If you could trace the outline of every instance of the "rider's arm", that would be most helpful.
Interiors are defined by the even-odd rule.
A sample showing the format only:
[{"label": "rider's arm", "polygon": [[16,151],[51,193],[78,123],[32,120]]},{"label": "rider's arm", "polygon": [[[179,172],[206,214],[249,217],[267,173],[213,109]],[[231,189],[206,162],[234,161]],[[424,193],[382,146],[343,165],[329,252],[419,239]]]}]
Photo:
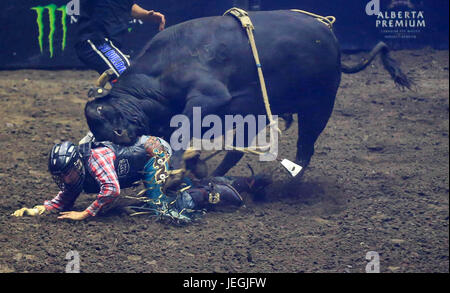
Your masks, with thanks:
[{"label": "rider's arm", "polygon": [[112,203],[120,194],[120,187],[118,177],[114,167],[114,161],[116,157],[113,151],[106,147],[93,149],[89,162],[89,167],[100,186],[100,191],[95,201],[85,210],[89,215],[94,216],[105,206]]},{"label": "rider's arm", "polygon": [[165,16],[161,13],[150,10],[143,9],[143,8],[136,4],[135,3],[132,7],[131,16],[134,18],[139,19],[145,21],[150,21],[154,22],[159,23],[159,29],[160,31],[164,29],[165,25]]},{"label": "rider's arm", "polygon": [[78,196],[78,194],[72,194],[66,191],[60,191],[52,200],[48,200],[44,202],[44,205],[47,211],[60,211],[69,210],[73,205],[75,201]]},{"label": "rider's arm", "polygon": [[150,15],[154,13],[154,11],[153,10],[149,11],[141,7],[137,4],[134,4],[132,7],[131,16],[134,18],[141,19],[147,17],[150,13]]}]

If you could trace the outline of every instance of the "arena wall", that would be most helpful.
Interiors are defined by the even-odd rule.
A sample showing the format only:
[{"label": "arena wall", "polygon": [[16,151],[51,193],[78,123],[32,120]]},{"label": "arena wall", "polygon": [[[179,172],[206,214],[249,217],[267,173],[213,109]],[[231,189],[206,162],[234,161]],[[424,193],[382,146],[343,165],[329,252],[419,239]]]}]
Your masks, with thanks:
[{"label": "arena wall", "polygon": [[[449,1],[439,0],[380,0],[382,15],[368,15],[365,9],[370,0],[344,0],[328,1],[306,0],[216,0],[139,0],[138,4],[145,8],[163,12],[167,18],[167,27],[190,19],[221,14],[232,6],[240,6],[247,9],[273,10],[294,8],[306,10],[322,15],[334,15],[337,19],[334,30],[344,51],[353,51],[368,50],[382,39],[394,49],[416,49],[430,46],[436,49],[448,49],[449,19]],[[73,49],[76,38],[76,27],[77,15],[68,15],[64,8],[70,1],[66,0],[8,0],[3,2],[0,16],[0,69],[41,68],[83,68]],[[137,53],[141,47],[157,33],[157,25],[132,21],[124,41],[127,51],[132,55]]]}]

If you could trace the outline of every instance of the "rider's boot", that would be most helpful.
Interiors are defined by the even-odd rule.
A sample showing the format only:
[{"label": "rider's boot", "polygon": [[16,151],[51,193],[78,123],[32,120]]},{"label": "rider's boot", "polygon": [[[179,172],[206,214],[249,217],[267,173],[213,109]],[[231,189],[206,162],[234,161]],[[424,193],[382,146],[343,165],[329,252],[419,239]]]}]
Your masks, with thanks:
[{"label": "rider's boot", "polygon": [[241,196],[237,190],[229,184],[223,183],[218,183],[211,181],[207,184],[203,184],[197,187],[190,189],[186,191],[185,198],[191,198],[191,204],[190,202],[191,209],[197,210],[206,209],[211,209],[217,207],[222,207],[226,206],[237,207],[241,206],[243,204],[243,200]]}]

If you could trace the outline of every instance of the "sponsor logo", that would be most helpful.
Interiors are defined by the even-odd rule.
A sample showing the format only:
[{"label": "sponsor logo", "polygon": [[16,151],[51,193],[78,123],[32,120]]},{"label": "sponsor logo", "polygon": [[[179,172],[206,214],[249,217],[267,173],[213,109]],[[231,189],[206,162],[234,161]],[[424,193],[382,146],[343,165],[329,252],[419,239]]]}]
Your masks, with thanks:
[{"label": "sponsor logo", "polygon": [[128,160],[126,159],[121,159],[118,164],[117,170],[118,168],[117,175],[120,177],[124,176],[128,174],[130,170],[130,166]]},{"label": "sponsor logo", "polygon": [[391,0],[387,1],[386,9],[382,10],[381,0],[373,0],[368,2],[365,8],[367,15],[375,17],[375,25],[384,36],[387,39],[417,39],[418,34],[422,32],[422,29],[426,27],[426,20],[424,11],[419,9],[418,4],[414,4],[412,0]]},{"label": "sponsor logo", "polygon": [[49,28],[48,33],[48,50],[51,59],[54,55],[54,41],[56,29],[57,13],[60,14],[60,21],[62,28],[62,33],[61,50],[64,51],[66,47],[67,37],[67,27],[66,18],[67,14],[66,9],[66,5],[58,6],[54,4],[50,4],[45,6],[35,6],[30,9],[36,11],[36,20],[38,28],[38,41],[41,54],[45,53],[44,52],[44,31],[45,25],[44,16],[44,12],[47,12]]},{"label": "sponsor logo", "polygon": [[112,64],[119,74],[122,74],[127,68],[127,67],[124,60],[120,57],[112,47],[106,43],[102,44],[98,48],[103,54]]},{"label": "sponsor logo", "polygon": [[66,47],[67,39],[67,16],[70,16],[70,23],[76,23],[78,19],[77,18],[80,14],[80,0],[73,0],[64,5],[59,6],[55,4],[41,5],[30,8],[36,12],[36,21],[38,29],[38,41],[41,54],[44,54],[44,42],[46,26],[45,24],[48,18],[48,48],[50,59],[54,56],[55,51],[54,47],[55,35],[57,31],[57,24],[59,19],[62,33],[61,46],[61,50],[64,51]]}]

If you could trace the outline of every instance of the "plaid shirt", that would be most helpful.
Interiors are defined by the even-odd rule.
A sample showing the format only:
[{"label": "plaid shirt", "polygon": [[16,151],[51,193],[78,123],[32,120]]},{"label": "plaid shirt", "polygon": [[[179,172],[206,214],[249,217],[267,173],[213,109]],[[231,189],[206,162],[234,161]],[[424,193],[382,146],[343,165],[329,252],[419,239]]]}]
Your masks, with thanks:
[{"label": "plaid shirt", "polygon": [[[89,158],[86,172],[90,172],[100,185],[100,192],[97,197],[97,198],[86,210],[91,216],[95,216],[104,206],[109,204],[115,200],[120,194],[120,187],[118,177],[114,165],[114,161],[116,157],[115,153],[110,149],[106,147],[101,147],[99,148],[92,149],[90,158]],[[75,201],[79,194],[73,194],[67,191],[60,191],[56,197],[49,201],[46,200],[44,204],[47,210],[53,210],[62,211],[71,209]]]}]

